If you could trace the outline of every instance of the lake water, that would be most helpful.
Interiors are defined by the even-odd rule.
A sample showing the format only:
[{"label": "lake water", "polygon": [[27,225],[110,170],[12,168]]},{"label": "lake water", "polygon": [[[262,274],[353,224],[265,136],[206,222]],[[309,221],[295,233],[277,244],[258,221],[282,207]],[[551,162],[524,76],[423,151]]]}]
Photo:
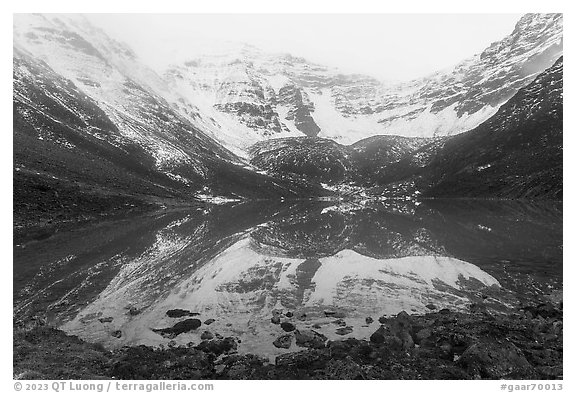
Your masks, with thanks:
[{"label": "lake water", "polygon": [[[313,329],[332,339],[351,337],[366,338],[377,329],[377,323],[367,324],[366,317],[378,318],[405,310],[409,313],[426,313],[432,308],[466,309],[473,302],[483,301],[495,310],[504,310],[536,295],[562,288],[562,204],[530,204],[518,202],[462,201],[436,201],[417,203],[347,203],[332,205],[327,202],[246,203],[233,206],[214,206],[208,209],[170,211],[92,225],[14,247],[14,311],[17,318],[40,316],[52,325],[91,342],[99,342],[112,349],[125,345],[181,345],[201,342],[200,335],[205,331],[240,338],[239,353],[255,353],[271,357],[288,351],[272,346],[274,339],[286,333],[270,320],[274,310],[292,311],[295,315],[289,319],[298,329]],[[170,318],[165,313],[173,308],[201,314],[194,317],[203,321],[213,318],[215,322],[171,339],[152,330],[169,327],[186,318]],[[345,324],[353,329],[342,337],[335,332]],[[341,312],[344,318],[326,316],[325,311]]]}]

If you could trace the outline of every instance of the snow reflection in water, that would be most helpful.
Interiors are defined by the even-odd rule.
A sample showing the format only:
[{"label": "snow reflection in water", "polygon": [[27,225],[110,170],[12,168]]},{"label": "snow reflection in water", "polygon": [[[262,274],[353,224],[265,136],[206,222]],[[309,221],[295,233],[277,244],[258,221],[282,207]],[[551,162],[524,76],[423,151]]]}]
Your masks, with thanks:
[{"label": "snow reflection in water", "polygon": [[[67,260],[53,259],[51,269],[41,269],[28,279],[16,298],[16,313],[25,314],[45,309],[49,321],[67,332],[93,342],[101,342],[110,347],[145,344],[152,345],[168,344],[170,340],[151,330],[171,326],[184,318],[168,318],[166,311],[178,308],[199,313],[202,321],[213,318],[215,323],[172,338],[176,344],[199,343],[201,333],[207,331],[241,339],[239,351],[271,355],[286,352],[271,345],[273,340],[284,332],[270,321],[274,310],[292,311],[295,315],[289,320],[299,329],[313,328],[331,339],[338,339],[336,318],[326,316],[324,310],[341,310],[345,324],[353,329],[346,337],[367,338],[377,325],[366,325],[365,318],[398,313],[403,310],[413,313],[428,312],[427,305],[432,304],[439,308],[464,308],[470,303],[469,297],[485,286],[498,286],[510,276],[502,268],[504,258],[508,269],[517,257],[520,274],[527,263],[525,256],[533,237],[539,239],[539,249],[546,254],[543,268],[561,265],[561,212],[517,205],[479,208],[478,214],[470,214],[470,205],[462,206],[459,213],[450,203],[449,208],[425,203],[414,211],[414,206],[343,206],[327,209],[325,205],[284,205],[267,210],[259,206],[216,207],[210,212],[177,212],[145,218],[130,231],[95,244],[107,253],[83,250]],[[66,248],[77,239],[63,237],[48,240],[45,249]],[[56,258],[58,252],[71,256],[73,249],[48,252],[48,257]],[[22,263],[26,257],[39,243],[21,251]],[[525,239],[509,238],[517,229]],[[489,273],[477,265],[480,258]],[[471,241],[476,247],[467,247]]]}]

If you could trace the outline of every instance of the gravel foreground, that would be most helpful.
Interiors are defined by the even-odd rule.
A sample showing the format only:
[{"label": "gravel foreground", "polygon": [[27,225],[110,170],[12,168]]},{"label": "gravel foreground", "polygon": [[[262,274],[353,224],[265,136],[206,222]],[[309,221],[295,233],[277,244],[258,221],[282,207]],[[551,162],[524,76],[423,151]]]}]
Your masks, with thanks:
[{"label": "gravel foreground", "polygon": [[373,323],[374,332],[368,340],[346,339],[331,341],[315,330],[294,330],[285,335],[280,342],[294,339],[303,350],[278,356],[274,363],[255,355],[242,355],[237,353],[237,339],[233,337],[207,337],[199,344],[190,343],[187,347],[154,348],[145,346],[131,347],[110,351],[97,344],[91,344],[35,321],[14,323],[14,343],[13,373],[15,379],[163,379],[184,380],[195,379],[425,379],[563,379],[563,307],[561,298],[546,297],[546,301],[522,305],[507,313],[493,312],[480,303],[472,303],[469,312],[455,312],[445,309],[422,315],[409,315],[404,311],[393,317],[382,317]]}]

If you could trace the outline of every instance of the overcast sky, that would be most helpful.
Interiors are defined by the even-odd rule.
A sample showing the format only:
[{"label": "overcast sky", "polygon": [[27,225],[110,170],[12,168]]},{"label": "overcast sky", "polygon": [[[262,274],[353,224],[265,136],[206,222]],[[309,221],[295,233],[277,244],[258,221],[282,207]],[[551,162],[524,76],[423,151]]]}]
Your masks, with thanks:
[{"label": "overcast sky", "polygon": [[245,42],[272,52],[286,52],[322,64],[337,67],[344,72],[354,72],[368,74],[383,80],[407,80],[424,76],[453,65],[481,51],[491,43],[510,34],[521,15],[515,14],[286,14],[89,14],[89,19],[113,37],[129,44],[145,62],[158,69],[173,61],[179,61],[183,57],[198,55],[201,47],[198,43],[207,41],[212,45],[219,41]]}]

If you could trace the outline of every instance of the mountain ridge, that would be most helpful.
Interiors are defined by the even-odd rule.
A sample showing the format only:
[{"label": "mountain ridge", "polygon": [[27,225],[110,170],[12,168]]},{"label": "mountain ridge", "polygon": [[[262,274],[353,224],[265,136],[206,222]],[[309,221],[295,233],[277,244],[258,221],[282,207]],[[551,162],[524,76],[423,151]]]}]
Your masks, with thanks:
[{"label": "mountain ridge", "polygon": [[[192,59],[184,63],[168,67],[164,77],[174,90],[189,99],[219,121],[233,125],[246,140],[242,145],[225,135],[216,136],[223,143],[246,149],[249,144],[272,138],[307,135],[328,138],[343,144],[351,144],[369,136],[381,134],[430,137],[451,135],[472,129],[496,112],[499,106],[557,59],[562,53],[562,30],[563,22],[561,14],[526,14],[517,24],[512,33],[503,39],[492,44],[483,52],[463,61],[448,71],[435,73],[423,78],[401,83],[382,82],[374,78],[357,74],[342,74],[336,69],[308,62],[304,59],[284,54],[269,54],[247,45],[235,50]],[[279,100],[281,88],[296,92],[298,97],[287,102]],[[300,114],[300,118],[292,116],[293,112]]]}]

